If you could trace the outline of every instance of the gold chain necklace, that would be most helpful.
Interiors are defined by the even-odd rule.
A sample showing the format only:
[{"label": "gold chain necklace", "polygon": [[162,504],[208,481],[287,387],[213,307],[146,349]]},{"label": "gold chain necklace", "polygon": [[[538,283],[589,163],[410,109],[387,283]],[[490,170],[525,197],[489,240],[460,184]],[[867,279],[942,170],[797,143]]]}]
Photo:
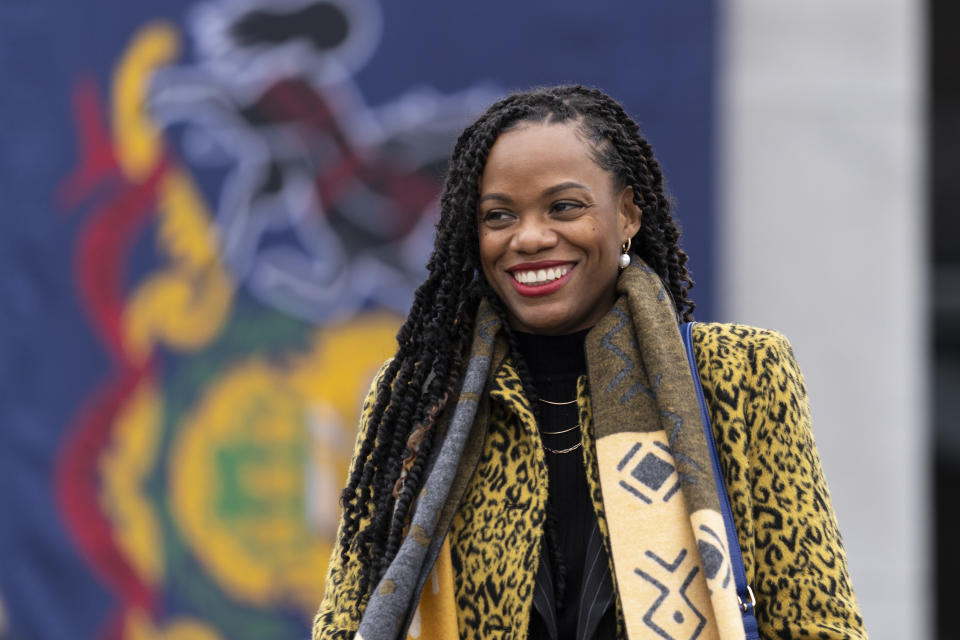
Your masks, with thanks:
[{"label": "gold chain necklace", "polygon": [[[578,441],[574,446],[562,449],[554,449],[543,445],[544,450],[557,455],[569,453],[579,449],[583,443]],[[570,406],[577,402],[576,397],[572,400],[563,402],[556,402],[548,400],[542,398],[538,398],[539,401],[552,406]],[[579,420],[578,423],[568,428],[562,430],[549,432],[543,431],[540,435],[558,435],[570,432],[580,427]]]},{"label": "gold chain necklace", "polygon": [[579,421],[578,423],[568,428],[562,430],[549,432],[547,431],[540,431],[541,435],[558,435],[562,434],[567,433],[576,429],[580,427]]},{"label": "gold chain necklace", "polygon": [[563,402],[556,402],[547,400],[542,398],[538,398],[539,401],[549,405],[556,406],[567,406],[575,404],[577,401],[576,397],[572,400]]},{"label": "gold chain necklace", "polygon": [[570,447],[564,449],[556,450],[551,448],[544,445],[544,449],[549,452],[555,454],[565,454],[574,451],[578,449],[582,446],[582,442],[578,442],[578,443]]}]

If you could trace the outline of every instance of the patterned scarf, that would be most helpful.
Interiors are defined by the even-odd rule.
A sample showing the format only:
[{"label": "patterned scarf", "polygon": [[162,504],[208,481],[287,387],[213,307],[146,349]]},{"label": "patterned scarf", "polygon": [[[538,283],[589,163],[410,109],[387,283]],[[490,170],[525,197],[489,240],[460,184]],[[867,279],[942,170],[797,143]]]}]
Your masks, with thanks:
[{"label": "patterned scarf", "polygon": [[[671,300],[656,273],[634,256],[632,264],[620,274],[617,284],[618,299],[612,310],[587,334],[586,351],[597,459],[614,569],[628,638],[667,637],[742,639],[744,635],[729,557],[727,540],[694,385]],[[356,638],[370,640],[397,636],[413,604],[417,583],[476,415],[478,403],[489,376],[499,319],[486,303],[481,305],[476,322],[472,349],[456,407],[416,505],[407,536],[369,601]]]},{"label": "patterned scarf", "polygon": [[617,284],[618,302],[587,336],[586,347],[593,423],[600,479],[615,575],[629,638],[744,638],[725,530],[694,384],[671,299],[655,272],[637,259],[621,275]]}]

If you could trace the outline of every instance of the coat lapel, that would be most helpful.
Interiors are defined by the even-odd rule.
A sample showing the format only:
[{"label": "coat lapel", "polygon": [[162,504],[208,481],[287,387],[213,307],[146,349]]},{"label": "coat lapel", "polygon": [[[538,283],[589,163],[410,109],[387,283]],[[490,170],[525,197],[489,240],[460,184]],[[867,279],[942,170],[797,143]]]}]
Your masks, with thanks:
[{"label": "coat lapel", "polygon": [[608,560],[597,521],[594,519],[591,533],[588,542],[578,608],[578,627],[576,636],[578,640],[585,640],[592,638],[604,614],[613,602],[614,596],[612,580]]},{"label": "coat lapel", "polygon": [[553,579],[550,564],[546,557],[546,539],[541,542],[541,552],[533,599],[534,608],[541,618],[551,640],[557,640],[558,634],[555,605],[555,593],[553,587]]}]

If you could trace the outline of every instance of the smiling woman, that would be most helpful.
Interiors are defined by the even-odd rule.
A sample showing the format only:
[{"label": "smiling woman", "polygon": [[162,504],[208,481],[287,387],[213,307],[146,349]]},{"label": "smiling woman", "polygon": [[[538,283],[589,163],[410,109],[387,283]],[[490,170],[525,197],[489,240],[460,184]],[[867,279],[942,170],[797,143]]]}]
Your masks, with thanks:
[{"label": "smiling woman", "polygon": [[397,337],[397,353],[380,371],[364,406],[324,597],[314,624],[314,638],[722,638],[865,638],[835,520],[812,438],[803,381],[786,338],[774,332],[738,325],[690,324],[694,305],[687,295],[692,283],[653,150],[619,104],[598,90],[571,85],[514,94],[496,103],[460,136],[451,159],[429,272]]},{"label": "smiling woman", "polygon": [[563,335],[593,326],[613,305],[621,248],[639,230],[641,215],[630,186],[617,185],[614,177],[593,160],[593,148],[574,123],[557,124],[524,124],[502,134],[492,147],[480,182],[479,245],[482,268],[486,280],[505,306],[511,326],[522,331],[551,335]]}]

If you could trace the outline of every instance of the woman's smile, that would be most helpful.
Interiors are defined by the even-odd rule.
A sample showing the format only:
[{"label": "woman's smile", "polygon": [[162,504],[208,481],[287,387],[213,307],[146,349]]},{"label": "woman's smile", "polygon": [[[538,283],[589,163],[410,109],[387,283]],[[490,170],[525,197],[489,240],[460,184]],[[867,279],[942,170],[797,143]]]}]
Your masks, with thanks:
[{"label": "woman's smile", "polygon": [[536,263],[524,263],[506,270],[513,276],[514,286],[521,295],[530,296],[538,296],[554,292],[564,285],[572,274],[575,264],[571,262],[544,261]]}]

